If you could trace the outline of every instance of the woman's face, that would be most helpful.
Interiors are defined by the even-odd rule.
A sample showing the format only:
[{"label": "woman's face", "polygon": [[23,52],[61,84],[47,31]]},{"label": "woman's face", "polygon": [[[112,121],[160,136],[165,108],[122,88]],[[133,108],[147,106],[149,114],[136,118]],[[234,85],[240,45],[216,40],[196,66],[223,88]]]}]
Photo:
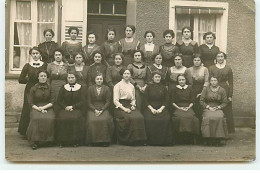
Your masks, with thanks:
[{"label": "woman's face", "polygon": [[102,57],[100,53],[96,53],[94,57],[94,62],[97,63],[101,63]]},{"label": "woman's face", "polygon": [[125,32],[126,38],[132,38],[134,33],[133,34],[133,30],[129,27],[126,27]]},{"label": "woman's face", "polygon": [[76,78],[74,74],[68,74],[67,79],[69,84],[75,84],[76,82]]},{"label": "woman's face", "polygon": [[103,83],[103,77],[101,76],[97,76],[95,79],[95,81],[96,85],[101,86]]},{"label": "woman's face", "polygon": [[156,83],[160,83],[161,79],[161,76],[159,74],[155,74],[152,79],[153,79],[153,82]]},{"label": "woman's face", "polygon": [[178,78],[178,82],[181,87],[182,85],[182,87],[186,85],[186,80],[184,76],[179,76]]},{"label": "woman's face", "polygon": [[155,62],[155,64],[160,65],[162,62],[162,56],[161,55],[157,55],[154,60]]},{"label": "woman's face", "polygon": [[223,63],[225,58],[223,53],[219,53],[218,55],[217,53],[216,59],[217,63],[222,64]]},{"label": "woman's face", "polygon": [[218,82],[217,78],[211,77],[210,82],[211,86],[216,87],[218,84]]},{"label": "woman's face", "polygon": [[94,44],[96,42],[96,38],[94,34],[89,34],[88,39],[88,43],[90,44]]},{"label": "woman's face", "polygon": [[147,33],[146,36],[147,43],[152,43],[153,41],[153,37],[152,33]]},{"label": "woman's face", "polygon": [[47,42],[51,41],[53,37],[54,36],[50,33],[52,32],[47,31],[44,36],[46,41]]},{"label": "woman's face", "polygon": [[141,52],[136,52],[134,55],[134,61],[137,62],[141,62],[142,56]]},{"label": "woman's face", "polygon": [[123,78],[128,81],[130,80],[131,74],[129,70],[126,70],[123,74]]},{"label": "woman's face", "polygon": [[201,65],[201,59],[198,57],[197,57],[193,59],[194,66],[197,67]]},{"label": "woman's face", "polygon": [[122,57],[120,55],[116,55],[115,58],[115,65],[119,65],[118,66],[122,64]]},{"label": "woman's face", "polygon": [[183,30],[183,37],[186,39],[190,39],[191,37],[191,31],[190,30],[186,28],[186,29]]},{"label": "woman's face", "polygon": [[80,65],[83,61],[83,59],[82,55],[79,54],[75,56],[75,60],[76,64]]},{"label": "woman's face", "polygon": [[46,83],[47,81],[47,74],[45,72],[41,72],[41,74],[40,72],[38,77],[39,83]]},{"label": "woman's face", "polygon": [[211,35],[207,35],[205,40],[207,44],[213,44],[214,40],[214,38],[212,34]]},{"label": "woman's face", "polygon": [[36,50],[32,50],[31,55],[33,60],[36,61],[40,60],[41,56],[40,52]]},{"label": "woman's face", "polygon": [[167,34],[166,34],[164,38],[165,38],[165,42],[168,43],[172,43],[172,39],[173,39],[172,35],[169,33]]},{"label": "woman's face", "polygon": [[175,66],[180,67],[178,66],[182,66],[182,58],[179,56],[177,56],[174,58]]},{"label": "woman's face", "polygon": [[114,31],[109,31],[107,37],[108,37],[108,41],[113,41],[115,37],[115,35]]},{"label": "woman's face", "polygon": [[76,40],[77,36],[78,35],[76,30],[71,30],[70,35],[71,40]]},{"label": "woman's face", "polygon": [[57,51],[55,51],[54,56],[55,61],[57,62],[61,62],[62,60],[62,56],[61,52]]}]

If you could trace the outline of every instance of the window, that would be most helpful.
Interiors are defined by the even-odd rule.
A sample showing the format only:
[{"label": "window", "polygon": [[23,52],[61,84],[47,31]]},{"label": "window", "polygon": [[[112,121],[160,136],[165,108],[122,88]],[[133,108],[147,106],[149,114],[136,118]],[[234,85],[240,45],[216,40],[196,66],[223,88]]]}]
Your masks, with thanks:
[{"label": "window", "polygon": [[178,1],[170,0],[170,11],[169,28],[174,30],[176,34],[175,41],[182,39],[181,29],[185,26],[189,26],[193,28],[192,39],[198,42],[199,46],[204,43],[203,37],[204,33],[210,31],[216,34],[216,39],[215,44],[222,50],[226,52],[227,40],[227,31],[228,9],[228,3],[209,2],[189,1]]},{"label": "window", "polygon": [[[54,0],[11,0],[11,17],[10,48],[9,71],[15,73],[20,72],[25,63],[29,62],[29,49],[34,46],[37,46],[39,43],[44,41],[43,31],[48,28],[53,29],[54,33],[57,33],[57,2]],[[57,40],[55,34],[54,40]]]}]

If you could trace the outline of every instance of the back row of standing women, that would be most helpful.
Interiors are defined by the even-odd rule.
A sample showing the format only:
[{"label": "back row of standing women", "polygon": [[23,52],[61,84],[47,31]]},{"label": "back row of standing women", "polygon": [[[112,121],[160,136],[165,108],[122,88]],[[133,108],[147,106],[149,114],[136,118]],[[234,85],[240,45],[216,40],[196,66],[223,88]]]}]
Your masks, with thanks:
[{"label": "back row of standing women", "polygon": [[[131,102],[123,101],[130,96],[125,93],[131,93],[131,86],[121,82],[123,76],[119,72],[126,67],[130,70],[131,76],[131,83],[135,86],[134,95],[134,101],[136,98],[136,108],[146,115],[150,113],[154,115],[160,113],[164,110],[163,106],[168,107],[168,101],[165,101],[168,91],[175,94],[170,96],[176,100],[170,104],[169,108],[174,114],[176,119],[179,115],[182,119],[187,112],[192,106],[199,120],[203,117],[199,99],[205,99],[206,96],[210,96],[209,92],[205,91],[209,86],[209,75],[216,78],[220,86],[225,89],[224,95],[218,88],[218,84],[214,86],[213,98],[208,98],[210,103],[214,104],[204,103],[202,107],[209,110],[214,107],[215,111],[223,108],[227,119],[229,133],[234,132],[231,102],[233,87],[233,76],[231,68],[226,65],[226,56],[224,52],[219,52],[219,48],[214,45],[215,34],[209,32],[204,35],[205,44],[199,46],[195,41],[191,40],[191,35],[192,31],[190,27],[184,27],[182,31],[183,37],[183,41],[178,41],[176,45],[172,44],[174,33],[172,30],[167,30],[163,33],[166,43],[159,47],[153,43],[154,32],[148,30],[144,35],[148,43],[141,45],[133,36],[135,30],[134,26],[129,25],[125,29],[126,38],[122,39],[118,42],[114,41],[116,31],[112,29],[108,29],[107,34],[107,40],[101,47],[95,44],[97,36],[93,33],[88,33],[88,44],[82,48],[81,43],[75,41],[79,31],[76,27],[72,27],[68,30],[71,39],[63,43],[59,50],[58,44],[50,40],[54,35],[53,30],[45,30],[44,34],[46,41],[38,46],[40,50],[30,51],[33,61],[25,65],[22,71],[19,81],[21,83],[27,83],[25,91],[24,104],[20,123],[18,131],[22,134],[25,134],[29,123],[30,106],[28,102],[28,94],[32,86],[36,84],[38,80],[37,71],[47,68],[47,70],[50,75],[50,87],[56,98],[59,98],[60,88],[66,89],[66,80],[68,80],[68,73],[76,73],[77,83],[84,88],[90,88],[97,85],[97,77],[100,73],[103,80],[111,89],[115,88],[122,87],[119,91],[124,92],[118,95],[114,91],[114,105],[126,112],[135,108],[131,108]],[[124,124],[121,128],[118,121],[117,133],[125,133],[127,123],[123,122],[119,115],[117,120]],[[175,130],[186,129],[187,122],[180,126],[183,122],[177,118],[177,125],[174,126]],[[158,88],[154,79],[158,71],[160,77],[160,83],[164,86]],[[195,114],[191,112],[192,116],[190,123],[196,124],[194,121]],[[152,116],[151,121],[159,121],[158,117]],[[119,100],[130,106],[123,107]],[[43,61],[38,61],[40,58],[36,55],[38,51]],[[223,132],[220,136],[225,138],[225,127]],[[185,82],[178,81],[183,78],[180,74],[185,74],[183,79]],[[159,105],[152,105],[151,100],[153,100]],[[190,131],[198,134],[192,127]],[[206,127],[212,122],[208,120]],[[220,132],[214,132],[213,137]],[[150,123],[145,125],[149,129]],[[97,93],[95,88],[92,93]],[[153,125],[150,129],[155,129]],[[222,104],[225,106],[217,107]],[[204,90],[204,96],[201,96]],[[138,125],[138,122],[132,124]],[[149,130],[146,131],[148,136]],[[168,90],[164,89],[168,86]],[[227,105],[227,97],[229,101]],[[115,99],[118,98],[118,103]],[[147,113],[147,106],[149,109]],[[118,138],[120,141],[120,134]]]}]

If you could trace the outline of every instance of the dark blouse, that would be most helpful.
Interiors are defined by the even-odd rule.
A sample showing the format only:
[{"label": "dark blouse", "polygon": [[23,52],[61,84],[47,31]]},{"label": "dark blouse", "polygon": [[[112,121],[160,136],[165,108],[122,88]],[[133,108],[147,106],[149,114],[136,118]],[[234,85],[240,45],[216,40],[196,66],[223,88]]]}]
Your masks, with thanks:
[{"label": "dark blouse", "polygon": [[122,52],[122,49],[118,42],[110,41],[105,41],[100,47],[101,51],[104,53],[105,57],[105,59],[104,57],[106,63],[108,63],[105,65],[112,66],[114,63],[114,59],[113,57],[115,53]]},{"label": "dark blouse", "polygon": [[202,62],[203,63],[205,67],[209,68],[210,66],[215,64],[214,61],[215,57],[216,59],[217,54],[220,50],[218,49],[220,48],[214,45],[211,48],[211,49],[205,44],[201,45],[199,47],[199,53],[201,54],[201,58]]},{"label": "dark blouse", "polygon": [[161,54],[163,59],[162,64],[163,65],[167,67],[170,67],[174,65],[174,58],[176,53],[179,53],[179,48],[173,44],[165,44],[161,46],[160,45],[160,49],[159,51]]},{"label": "dark blouse", "polygon": [[58,47],[59,49],[59,47],[58,43],[53,42],[55,41],[51,41],[49,42],[44,42],[39,44],[38,47],[41,53],[42,59],[43,62],[48,63],[53,62],[54,60],[54,53],[56,52],[54,52]]},{"label": "dark blouse", "polygon": [[179,107],[179,104],[187,104],[187,105],[191,103],[194,103],[194,95],[192,91],[192,88],[189,84],[188,87],[185,89],[181,89],[177,87],[178,86],[172,88],[170,91],[170,97],[171,103],[174,103],[178,105]]},{"label": "dark blouse", "polygon": [[90,65],[94,63],[94,60],[92,58],[94,52],[99,51],[101,50],[99,45],[97,45],[95,44],[93,48],[89,49],[91,48],[88,48],[88,45],[85,45],[82,49],[85,60],[85,65]]},{"label": "dark blouse", "polygon": [[20,75],[19,79],[19,83],[23,84],[32,83],[33,83],[33,85],[37,83],[38,83],[38,77],[37,75],[38,71],[42,70],[46,70],[47,66],[47,65],[45,62],[41,67],[37,68],[33,67],[28,63],[26,63],[23,68]]},{"label": "dark blouse", "polygon": [[88,86],[94,85],[95,83],[95,78],[97,74],[98,73],[102,73],[102,74],[104,81],[104,85],[105,83],[106,72],[107,68],[106,65],[105,65],[101,63],[98,64],[94,63],[93,64],[89,66],[88,74],[87,76]]},{"label": "dark blouse", "polygon": [[106,110],[109,106],[111,101],[112,93],[111,95],[111,91],[108,86],[103,85],[101,88],[100,94],[98,95],[96,87],[96,85],[93,85],[88,88],[88,94],[87,101],[89,109],[93,110],[91,111],[98,110]]},{"label": "dark blouse", "polygon": [[63,51],[64,55],[63,55],[65,58],[65,62],[69,62],[67,63],[72,64],[75,62],[74,57],[77,53],[82,53],[82,45],[80,42],[73,44],[68,42],[68,41],[64,41],[66,42],[63,42],[61,47]]},{"label": "dark blouse", "polygon": [[159,53],[159,46],[155,44],[154,43],[154,47],[153,51],[146,51],[145,46],[145,44],[141,45],[140,49],[143,53],[144,54],[143,61],[146,65],[150,65],[154,63],[153,56],[154,56]]},{"label": "dark blouse", "polygon": [[87,66],[83,66],[83,67],[82,71],[77,71],[75,65],[74,65],[70,67],[70,71],[76,74],[77,76],[77,83],[81,85],[87,85],[87,76],[89,67]]},{"label": "dark blouse", "polygon": [[147,66],[143,64],[141,67],[139,67],[132,63],[133,64],[129,64],[127,67],[131,72],[132,70],[132,79],[136,81],[136,80],[141,79],[145,82],[143,83],[147,83]]},{"label": "dark blouse", "polygon": [[120,70],[123,68],[127,68],[123,66],[118,66],[114,65],[112,66],[111,66],[107,68],[106,77],[106,81],[109,87],[112,88],[119,82],[122,80],[122,75],[120,74]]},{"label": "dark blouse", "polygon": [[147,73],[147,79],[148,83],[152,83],[153,82],[152,78],[152,76],[153,78],[152,73],[158,71],[162,74],[161,83],[166,86],[167,84],[168,86],[167,76],[168,78],[168,67],[162,66],[162,68],[161,69],[157,68],[154,64],[152,64],[148,66]]}]

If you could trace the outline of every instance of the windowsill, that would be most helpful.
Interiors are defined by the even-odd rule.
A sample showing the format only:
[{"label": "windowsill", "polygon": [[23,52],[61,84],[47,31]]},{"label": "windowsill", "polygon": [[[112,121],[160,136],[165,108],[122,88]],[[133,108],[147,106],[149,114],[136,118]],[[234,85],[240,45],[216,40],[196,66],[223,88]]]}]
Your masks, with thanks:
[{"label": "windowsill", "polygon": [[5,79],[18,79],[20,75],[21,74],[17,74],[5,73]]}]

